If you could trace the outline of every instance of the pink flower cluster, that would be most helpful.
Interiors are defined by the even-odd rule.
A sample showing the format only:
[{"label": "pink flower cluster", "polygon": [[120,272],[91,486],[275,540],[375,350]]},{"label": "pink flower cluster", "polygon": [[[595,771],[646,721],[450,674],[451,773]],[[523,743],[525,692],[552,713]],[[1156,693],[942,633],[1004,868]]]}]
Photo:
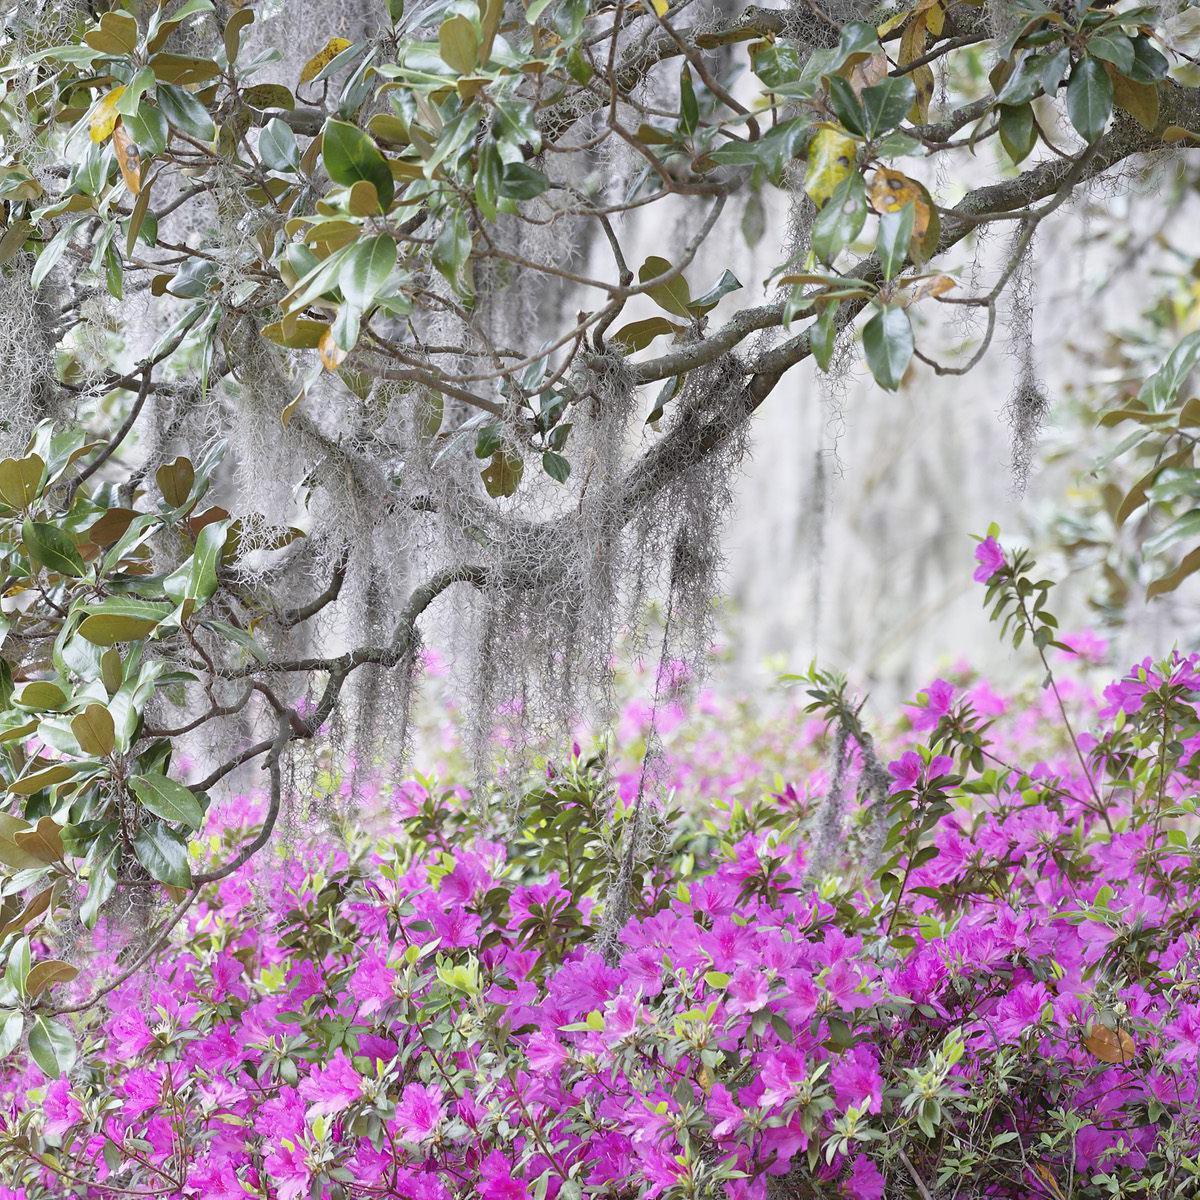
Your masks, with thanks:
[{"label": "pink flower cluster", "polygon": [[[1130,789],[1086,777],[1071,746],[1007,698],[996,710],[1015,714],[999,753],[906,860],[900,891],[872,875],[881,823],[905,797],[946,786],[950,757],[898,744],[888,794],[842,813],[845,856],[818,878],[806,856],[808,822],[829,789],[805,732],[794,786],[745,801],[701,789],[607,958],[595,937],[604,890],[575,884],[579,864],[568,852],[550,868],[475,814],[457,791],[434,797],[416,782],[394,789],[399,832],[342,846],[308,845],[268,872],[255,862],[208,891],[184,932],[153,969],[112,992],[103,1013],[83,1018],[80,1061],[70,1078],[47,1080],[19,1050],[3,1075],[4,1134],[23,1138],[30,1152],[3,1159],[0,1198],[111,1196],[123,1191],[180,1200],[406,1197],[406,1200],[913,1195],[913,1173],[948,1195],[1022,1197],[1110,1195],[1088,1179],[1146,1178],[1184,1187],[1181,1163],[1200,1148],[1200,953],[1195,852],[1176,819],[1139,820]],[[1145,665],[1105,692],[1107,721],[1095,726],[1089,745],[1120,735],[1114,723],[1170,678],[1199,687],[1193,659],[1163,675]],[[918,712],[921,731],[952,718],[958,690],[937,680]],[[256,814],[251,800],[228,804],[208,832],[234,837]],[[687,769],[687,759],[708,741],[679,739],[671,772],[678,779],[717,778]],[[1153,748],[1130,745],[1122,779],[1153,768]],[[1079,716],[1100,722],[1101,703],[1079,685]],[[1195,790],[1185,770],[1160,790],[1177,798]],[[418,822],[432,800],[445,822],[432,830]]]}]

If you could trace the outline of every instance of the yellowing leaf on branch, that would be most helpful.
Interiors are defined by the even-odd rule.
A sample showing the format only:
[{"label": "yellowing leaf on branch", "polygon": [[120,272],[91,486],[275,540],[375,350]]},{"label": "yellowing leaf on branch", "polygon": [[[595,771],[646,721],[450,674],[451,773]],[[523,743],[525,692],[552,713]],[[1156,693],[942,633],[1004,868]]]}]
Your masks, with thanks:
[{"label": "yellowing leaf on branch", "polygon": [[340,53],[349,48],[352,43],[347,39],[339,37],[331,37],[320,51],[306,62],[300,73],[299,80],[301,84],[309,83],[317,77]]},{"label": "yellowing leaf on branch", "polygon": [[112,134],[119,118],[116,106],[125,90],[123,85],[113,89],[100,100],[93,109],[89,122],[90,139],[95,143],[104,143]]},{"label": "yellowing leaf on branch", "polygon": [[336,370],[346,358],[347,352],[338,347],[332,335],[332,326],[320,336],[318,347],[321,361],[327,370],[332,371]]},{"label": "yellowing leaf on branch", "polygon": [[914,205],[914,218],[913,237],[919,240],[928,231],[931,209],[925,198],[926,193],[920,184],[900,172],[879,166],[875,171],[868,193],[873,209],[880,214],[898,212],[909,204]]},{"label": "yellowing leaf on branch", "polygon": [[819,207],[830,198],[840,182],[849,176],[855,164],[858,144],[854,138],[836,128],[826,127],[818,131],[809,146],[804,188],[807,193]]},{"label": "yellowing leaf on branch", "polygon": [[140,158],[137,148],[122,122],[118,121],[112,130],[112,142],[117,163],[123,179],[130,193],[136,196],[141,190]]}]

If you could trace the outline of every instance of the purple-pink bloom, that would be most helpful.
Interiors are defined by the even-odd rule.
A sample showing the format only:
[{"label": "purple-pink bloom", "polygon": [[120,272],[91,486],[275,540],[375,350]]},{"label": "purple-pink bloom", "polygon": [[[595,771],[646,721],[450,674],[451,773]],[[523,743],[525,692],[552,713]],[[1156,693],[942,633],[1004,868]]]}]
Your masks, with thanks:
[{"label": "purple-pink bloom", "polygon": [[441,1087],[411,1082],[404,1088],[399,1102],[396,1107],[396,1119],[398,1131],[403,1141],[420,1142],[431,1136],[443,1119],[446,1111]]},{"label": "purple-pink bloom", "polygon": [[988,536],[977,547],[975,551],[975,559],[979,565],[973,575],[974,582],[987,583],[1005,566],[1004,550],[993,536]]},{"label": "purple-pink bloom", "polygon": [[850,1176],[843,1182],[842,1191],[849,1200],[884,1200],[884,1178],[872,1161],[862,1154],[855,1157]]},{"label": "purple-pink bloom", "polygon": [[361,1097],[361,1079],[344,1050],[339,1048],[324,1067],[318,1069],[300,1083],[298,1090],[301,1096],[310,1103],[309,1116],[333,1114],[339,1112]]}]

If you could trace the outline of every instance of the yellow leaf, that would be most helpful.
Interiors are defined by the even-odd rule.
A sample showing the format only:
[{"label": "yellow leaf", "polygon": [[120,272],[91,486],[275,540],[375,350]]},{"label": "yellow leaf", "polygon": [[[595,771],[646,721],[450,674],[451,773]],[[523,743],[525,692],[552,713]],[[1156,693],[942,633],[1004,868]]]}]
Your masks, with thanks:
[{"label": "yellow leaf", "polygon": [[897,212],[910,203],[915,206],[913,236],[918,239],[924,236],[929,224],[930,209],[924,198],[923,191],[917,183],[902,173],[885,167],[877,167],[868,192],[873,209],[879,213]]},{"label": "yellow leaf", "polygon": [[818,130],[809,147],[804,187],[806,192],[819,207],[827,201],[841,181],[849,176],[854,166],[857,148],[856,140],[838,129],[827,127]]},{"label": "yellow leaf", "polygon": [[916,301],[928,297],[938,297],[958,286],[956,281],[949,275],[941,274],[923,282],[913,293],[913,300]]},{"label": "yellow leaf", "polygon": [[282,428],[287,428],[294,413],[306,395],[304,388],[282,409],[280,416]]},{"label": "yellow leaf", "polygon": [[136,196],[141,192],[140,158],[137,148],[121,121],[117,121],[112,132],[112,139],[115,156],[123,179],[130,193]]},{"label": "yellow leaf", "polygon": [[657,16],[664,17],[667,13],[669,9],[669,4],[668,0],[650,0],[652,6]]},{"label": "yellow leaf", "polygon": [[338,37],[331,37],[320,51],[306,62],[300,74],[299,83],[304,84],[310,82],[336,57],[352,44],[349,40]]},{"label": "yellow leaf", "polygon": [[321,360],[327,370],[334,371],[345,360],[347,352],[338,347],[333,340],[331,327],[321,336],[318,347]]},{"label": "yellow leaf", "polygon": [[1131,1062],[1137,1052],[1133,1038],[1125,1030],[1115,1030],[1103,1025],[1094,1025],[1089,1027],[1084,1039],[1085,1046],[1096,1058],[1105,1063],[1118,1064]]},{"label": "yellow leaf", "polygon": [[107,140],[112,133],[119,118],[116,106],[125,90],[123,85],[115,88],[100,100],[93,109],[89,122],[90,136],[93,143],[101,143]]}]

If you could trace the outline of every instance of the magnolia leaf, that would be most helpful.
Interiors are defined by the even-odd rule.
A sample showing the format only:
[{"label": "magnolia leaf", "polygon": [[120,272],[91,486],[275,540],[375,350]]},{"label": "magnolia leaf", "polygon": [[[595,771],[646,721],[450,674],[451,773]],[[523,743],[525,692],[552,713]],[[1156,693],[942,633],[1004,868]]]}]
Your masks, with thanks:
[{"label": "magnolia leaf", "polygon": [[112,146],[122,178],[131,194],[138,195],[142,187],[139,151],[125,128],[123,122],[118,121],[112,133]]},{"label": "magnolia leaf", "polygon": [[100,19],[98,28],[91,30],[85,34],[83,40],[89,46],[106,54],[118,56],[131,55],[136,50],[138,42],[138,27],[136,19],[127,12],[111,11],[103,14]]},{"label": "magnolia leaf", "polygon": [[809,147],[808,152],[804,189],[813,201],[820,207],[831,197],[839,184],[850,175],[855,166],[858,142],[840,130],[826,127],[818,130]]},{"label": "magnolia leaf", "polygon": [[52,1079],[56,1079],[69,1072],[75,1061],[76,1049],[74,1038],[68,1029],[58,1021],[46,1016],[38,1015],[34,1019],[28,1038],[29,1054],[45,1075]]},{"label": "magnolia leaf", "polygon": [[94,106],[89,121],[90,138],[93,143],[102,143],[110,137],[120,117],[117,104],[124,92],[124,86],[118,86],[109,92]]},{"label": "magnolia leaf", "polygon": [[892,392],[899,387],[912,356],[914,348],[913,332],[907,311],[903,307],[887,306],[876,312],[863,328],[863,342],[868,364],[877,383]]},{"label": "magnolia leaf", "polygon": [[19,850],[49,865],[63,860],[63,845],[61,835],[61,827],[49,816],[41,817],[35,827],[14,832],[12,838]]},{"label": "magnolia leaf", "polygon": [[204,143],[211,143],[215,137],[215,126],[207,110],[193,94],[174,84],[161,83],[156,90],[159,109],[167,122],[181,132]]},{"label": "magnolia leaf", "polygon": [[359,180],[365,180],[373,184],[379,197],[381,207],[384,211],[391,205],[394,194],[394,180],[386,159],[368,134],[348,122],[331,119],[326,122],[322,135],[322,158],[330,178],[336,183],[349,187]]},{"label": "magnolia leaf", "polygon": [[300,73],[299,82],[305,84],[312,81],[340,54],[353,44],[348,40],[340,37],[330,37],[323,48],[305,63]]},{"label": "magnolia leaf", "polygon": [[21,459],[7,458],[0,460],[0,498],[10,507],[18,510],[27,508],[39,494],[46,476],[46,464],[38,454],[31,454]]},{"label": "magnolia leaf", "polygon": [[179,456],[168,463],[164,464],[157,469],[155,479],[164,500],[169,508],[175,509],[184,505],[189,500],[195,477],[194,467],[189,459],[183,456]]},{"label": "magnolia leaf", "polygon": [[80,973],[77,968],[66,962],[55,959],[46,959],[36,963],[31,967],[27,980],[26,989],[30,997],[34,997],[51,987],[72,981]]},{"label": "magnolia leaf", "polygon": [[330,327],[327,322],[290,316],[280,321],[263,327],[261,331],[262,336],[286,348],[300,350],[317,349]]},{"label": "magnolia leaf", "polygon": [[480,46],[479,35],[474,22],[463,14],[449,16],[440,26],[438,38],[439,53],[443,61],[455,71],[463,75],[470,74],[477,65]]},{"label": "magnolia leaf", "polygon": [[243,97],[250,106],[259,110],[271,109],[292,110],[295,106],[295,98],[289,89],[279,84],[260,84],[244,89]]},{"label": "magnolia leaf", "polygon": [[188,887],[191,883],[191,875],[186,844],[180,836],[158,820],[143,826],[134,837],[134,849],[138,859],[153,878],[175,887]]},{"label": "magnolia leaf", "polygon": [[142,805],[155,815],[171,823],[184,824],[193,829],[199,829],[204,820],[204,810],[198,799],[187,787],[163,775],[135,775],[130,780],[130,784]]},{"label": "magnolia leaf", "polygon": [[71,536],[58,526],[25,518],[22,524],[22,537],[27,551],[36,563],[55,573],[75,577],[85,574],[85,565]]},{"label": "magnolia leaf", "polygon": [[122,596],[108,598],[85,609],[88,614],[79,627],[79,634],[94,645],[108,647],[121,642],[138,640],[147,636],[170,613],[170,606]]},{"label": "magnolia leaf", "polygon": [[501,449],[493,453],[489,465],[480,473],[488,495],[494,498],[511,497],[516,491],[523,475],[524,463],[520,456]]},{"label": "magnolia leaf", "polygon": [[115,746],[115,726],[111,715],[104,705],[93,702],[71,720],[71,730],[84,753],[94,757],[104,757],[112,753]]},{"label": "magnolia leaf", "polygon": [[612,336],[611,341],[624,346],[630,352],[643,349],[657,337],[672,333],[686,332],[687,326],[673,323],[663,316],[655,316],[627,324]]},{"label": "magnolia leaf", "polygon": [[639,269],[638,276],[639,282],[643,284],[646,294],[663,309],[677,316],[688,318],[692,315],[689,309],[692,303],[689,286],[681,274],[656,285],[652,281],[668,274],[674,269],[669,261],[656,255],[647,258]]},{"label": "magnolia leaf", "polygon": [[1159,116],[1159,92],[1156,84],[1139,82],[1117,73],[1109,73],[1113,86],[1113,97],[1115,105],[1131,115],[1146,129],[1152,130],[1157,127]]},{"label": "magnolia leaf", "polygon": [[1112,110],[1114,94],[1112,83],[1107,72],[1098,60],[1085,56],[1075,65],[1068,83],[1066,98],[1067,112],[1073,126],[1082,138],[1090,143],[1098,139],[1106,127]]}]

